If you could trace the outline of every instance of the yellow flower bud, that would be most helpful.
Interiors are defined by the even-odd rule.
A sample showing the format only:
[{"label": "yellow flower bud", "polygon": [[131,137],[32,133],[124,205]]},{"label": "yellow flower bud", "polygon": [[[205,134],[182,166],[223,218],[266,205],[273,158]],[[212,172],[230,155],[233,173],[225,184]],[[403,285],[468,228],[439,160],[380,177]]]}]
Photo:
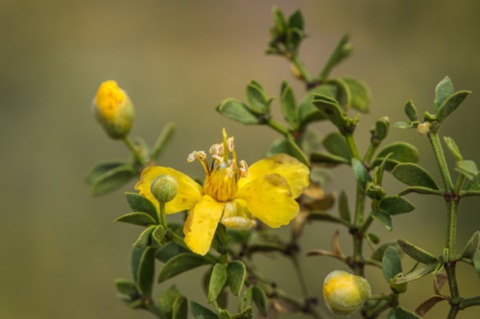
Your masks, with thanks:
[{"label": "yellow flower bud", "polygon": [[333,313],[346,316],[351,314],[361,308],[363,304],[371,295],[371,289],[369,283],[365,278],[348,273],[344,271],[335,270],[328,274],[324,281],[323,290],[324,299],[328,307]]},{"label": "yellow flower bud", "polygon": [[130,131],[134,117],[134,112],[133,105],[127,94],[120,88],[116,82],[110,80],[102,83],[99,88],[94,99],[93,108],[94,113],[97,119],[110,137],[114,139],[122,139],[128,135]]},{"label": "yellow flower bud", "polygon": [[166,203],[174,199],[178,191],[178,182],[173,176],[164,174],[157,177],[152,181],[151,186],[151,192],[154,197],[160,202]]}]

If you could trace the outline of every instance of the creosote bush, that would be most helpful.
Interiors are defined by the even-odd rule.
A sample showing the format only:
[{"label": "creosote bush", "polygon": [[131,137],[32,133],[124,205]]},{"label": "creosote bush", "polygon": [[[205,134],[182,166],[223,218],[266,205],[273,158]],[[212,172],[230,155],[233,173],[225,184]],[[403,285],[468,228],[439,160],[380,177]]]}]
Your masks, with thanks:
[{"label": "creosote bush", "polygon": [[[165,319],[185,319],[190,315],[197,319],[276,318],[282,312],[301,313],[312,318],[332,318],[332,313],[345,316],[357,311],[362,318],[419,319],[439,303],[449,304],[449,309],[443,318],[453,319],[462,311],[480,305],[480,296],[463,296],[456,278],[457,266],[461,262],[472,267],[480,277],[480,231],[474,232],[465,247],[457,247],[457,219],[461,217],[459,205],[463,197],[480,196],[480,174],[474,161],[465,159],[453,138],[441,136],[441,127],[471,92],[464,90],[455,91],[451,79],[445,77],[436,85],[432,107],[420,115],[413,101],[408,100],[404,107],[406,120],[392,125],[388,117],[379,118],[371,129],[368,148],[362,152],[357,146],[356,131],[360,116],[370,111],[371,91],[365,81],[347,76],[331,77],[332,70],[352,54],[352,46],[347,36],[341,38],[322,69],[315,75],[306,68],[299,54],[299,48],[305,38],[303,17],[299,10],[287,17],[275,6],[267,53],[286,58],[295,79],[304,83],[305,92],[295,92],[287,81],[280,83],[278,96],[272,96],[255,80],[247,84],[245,99],[229,98],[219,102],[216,111],[227,118],[248,125],[260,125],[274,130],[280,135],[271,145],[267,157],[249,165],[238,156],[233,138],[223,129],[221,139],[207,151],[195,150],[185,160],[199,162],[206,174],[203,181],[195,180],[174,168],[162,166],[159,158],[173,136],[174,126],[170,124],[165,127],[153,146],[130,139],[130,131],[133,121],[133,103],[114,80],[102,83],[94,99],[93,108],[96,118],[109,136],[124,143],[132,154],[132,160],[107,162],[95,166],[86,178],[95,196],[109,193],[133,179],[136,192],[125,193],[131,212],[118,217],[118,221],[143,227],[131,250],[132,278],[115,280],[118,295],[130,308],[148,310],[154,317]],[[430,252],[405,239],[385,243],[369,228],[376,222],[391,231],[396,215],[414,212],[416,207],[406,196],[412,193],[430,195],[429,199],[446,202],[446,227],[443,251]],[[321,247],[307,253],[308,258],[329,257],[337,260],[339,270],[333,270],[325,279],[308,277],[308,281],[324,283],[323,298],[310,293],[299,260],[303,252],[299,247],[303,228],[327,221],[346,229],[352,238],[352,255],[346,255],[340,247],[338,231],[333,231],[331,250]],[[300,297],[274,284],[275,279],[259,272],[252,257],[264,253],[283,255],[291,261],[302,290]],[[401,141],[383,144],[392,126],[402,129],[413,129],[430,141],[437,167],[423,167],[418,164],[420,152],[414,145]],[[164,282],[197,267],[206,268],[205,279],[197,284],[206,286],[205,299],[192,301],[174,286],[165,286]],[[323,190],[330,168],[341,165],[349,167],[356,185],[354,195],[341,191],[337,199]],[[434,279],[432,297],[420,302],[416,309],[407,309],[401,305],[400,295],[408,293],[408,283],[427,276]],[[389,291],[372,291],[365,272],[366,268],[384,276]],[[405,187],[397,194],[390,194],[382,185],[385,174],[392,176]],[[336,130],[323,137],[311,124],[330,122]],[[275,119],[271,111],[273,100],[278,100],[283,120]],[[282,238],[274,229],[291,224],[289,239]],[[184,222],[180,224],[169,221],[169,214],[184,213]],[[402,256],[415,261],[413,269],[403,269]],[[454,168],[447,165],[445,151],[455,158]],[[229,294],[237,299],[238,308],[227,304]],[[161,296],[153,296],[154,283],[160,285]],[[441,180],[437,181],[431,175],[432,169],[440,172]],[[349,198],[354,199],[354,207],[349,207]],[[373,253],[363,248],[368,245],[373,249]]]}]

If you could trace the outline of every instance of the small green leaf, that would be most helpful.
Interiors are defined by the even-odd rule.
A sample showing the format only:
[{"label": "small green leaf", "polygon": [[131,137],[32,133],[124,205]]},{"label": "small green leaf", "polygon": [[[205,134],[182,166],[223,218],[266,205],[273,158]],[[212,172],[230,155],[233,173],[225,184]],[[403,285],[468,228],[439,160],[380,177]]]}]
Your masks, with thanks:
[{"label": "small green leaf", "polygon": [[219,319],[217,315],[212,311],[210,309],[206,308],[199,304],[193,301],[190,301],[190,305],[191,313],[194,317],[196,319]]},{"label": "small green leaf", "polygon": [[354,174],[355,178],[363,191],[364,189],[365,191],[367,183],[372,181],[372,179],[367,170],[361,161],[357,160],[356,158],[352,158],[352,167]]},{"label": "small green leaf", "polygon": [[416,208],[405,198],[400,196],[386,196],[381,200],[379,204],[379,208],[390,215],[394,215],[406,213],[410,212]]},{"label": "small green leaf", "polygon": [[371,258],[373,260],[381,262],[383,258],[384,253],[388,247],[392,246],[395,247],[396,243],[392,242],[387,243],[383,244],[380,246],[372,253]]},{"label": "small green leaf", "polygon": [[289,23],[290,28],[295,28],[299,30],[303,30],[304,28],[304,20],[302,14],[299,10],[296,10],[289,18],[288,25]]},{"label": "small green leaf", "polygon": [[336,156],[329,153],[321,152],[313,152],[310,157],[310,161],[313,163],[323,164],[327,165],[334,166],[342,164],[350,164],[350,162],[344,158],[342,157]]},{"label": "small green leaf", "polygon": [[449,77],[447,75],[445,78],[440,81],[437,85],[435,89],[435,96],[434,107],[437,112],[444,103],[450,96],[454,94],[454,88],[452,83]]},{"label": "small green leaf", "polygon": [[261,115],[269,113],[272,100],[271,98],[267,97],[261,85],[257,81],[252,80],[246,87],[246,95],[248,103],[249,110],[255,114]]},{"label": "small green leaf", "polygon": [[158,247],[160,247],[164,245],[165,241],[165,231],[162,225],[157,225],[159,226],[156,226],[152,233],[151,237],[156,243]]},{"label": "small green leaf", "polygon": [[392,152],[385,157],[383,159],[379,165],[375,167],[374,166],[373,177],[373,181],[374,185],[376,185],[381,186],[382,184],[384,172],[388,160],[392,154]]},{"label": "small green leaf", "polygon": [[324,147],[331,153],[336,156],[343,157],[346,161],[350,162],[352,155],[349,147],[345,137],[337,132],[333,132],[326,136],[323,142]]},{"label": "small green leaf", "polygon": [[342,191],[340,194],[338,201],[338,203],[340,218],[349,223],[351,222],[351,213],[349,208],[348,199],[345,191]]},{"label": "small green leaf", "polygon": [[437,270],[441,262],[439,261],[440,262],[427,264],[425,266],[420,268],[418,267],[414,269],[414,270],[402,276],[398,276],[394,278],[394,283],[399,285],[402,284],[407,283],[411,281],[416,280],[425,276]]},{"label": "small green leaf", "polygon": [[336,85],[338,89],[337,94],[335,98],[344,111],[346,112],[350,109],[352,96],[351,97],[351,92],[349,87],[345,81],[341,78],[336,78],[329,81],[327,82],[330,84]]},{"label": "small green leaf", "polygon": [[373,233],[367,233],[366,237],[370,242],[374,244],[378,244],[380,241],[380,237],[377,235]]},{"label": "small green leaf", "polygon": [[134,283],[124,279],[116,279],[115,282],[115,287],[118,293],[120,298],[129,304],[141,298],[140,294],[137,287]]},{"label": "small green leaf", "polygon": [[474,178],[474,177],[478,175],[478,169],[475,162],[470,160],[461,160],[456,162],[455,170],[470,180]]},{"label": "small green leaf", "polygon": [[390,124],[388,118],[383,117],[376,121],[374,126],[371,131],[371,144],[374,145],[378,145],[387,137],[389,129]]},{"label": "small green leaf", "polygon": [[375,166],[380,164],[382,160],[390,154],[389,160],[390,160],[402,163],[414,163],[418,162],[419,157],[419,153],[416,147],[408,143],[402,142],[396,142],[388,145],[381,150],[378,154],[374,163]]},{"label": "small green leaf", "polygon": [[318,78],[321,81],[325,81],[328,77],[333,68],[350,56],[353,50],[352,46],[349,42],[349,38],[348,35],[344,35],[340,40],[332,53],[328,59],[323,69]]},{"label": "small green leaf", "polygon": [[253,113],[249,109],[247,105],[243,103],[238,100],[230,98],[223,101],[217,106],[216,110],[221,114],[226,117],[239,122],[247,125],[260,124],[259,118]]},{"label": "small green leaf", "polygon": [[299,125],[299,121],[296,106],[295,97],[291,88],[289,84],[284,81],[281,86],[280,105],[282,113],[285,119],[290,125],[293,129],[297,129]]},{"label": "small green leaf", "polygon": [[155,259],[155,249],[152,247],[147,247],[144,251],[140,260],[139,269],[138,267],[137,284],[139,289],[144,296],[150,296],[152,291],[154,279],[155,267],[154,263]]},{"label": "small green leaf", "polygon": [[210,262],[202,256],[190,253],[182,253],[172,258],[166,262],[164,266],[161,270],[159,274],[158,281],[160,283],[166,280],[176,276],[184,272],[203,265],[209,264]]},{"label": "small green leaf", "polygon": [[156,225],[157,223],[149,214],[140,212],[134,212],[132,213],[128,213],[117,218],[115,221],[123,222],[132,224],[136,225],[145,226]]},{"label": "small green leaf", "polygon": [[393,246],[389,246],[385,251],[383,256],[382,263],[384,277],[389,284],[397,275],[402,273],[402,268],[401,259],[397,249]]},{"label": "small green leaf", "polygon": [[135,282],[137,282],[138,274],[138,270],[140,265],[141,259],[146,248],[144,247],[137,247],[133,246],[131,252],[131,267],[132,275],[134,279]]},{"label": "small green leaf", "polygon": [[154,220],[158,222],[158,216],[156,206],[147,198],[139,194],[127,192],[125,194],[129,205],[133,212],[141,212],[146,213],[151,216]]},{"label": "small green leaf", "polygon": [[151,245],[151,235],[155,228],[155,226],[153,225],[145,229],[140,235],[134,244],[134,247],[142,248],[146,248],[147,246]]},{"label": "small green leaf", "polygon": [[227,269],[228,279],[227,281],[231,291],[235,296],[239,296],[245,281],[247,273],[245,265],[241,261],[237,260],[233,260],[233,261],[229,263]]},{"label": "small green leaf", "polygon": [[414,104],[412,100],[408,100],[405,105],[404,107],[404,111],[408,118],[412,121],[417,121],[418,119],[416,106]]},{"label": "small green leaf", "polygon": [[436,183],[427,171],[419,165],[411,163],[403,163],[396,165],[392,172],[392,174],[397,180],[410,186],[418,186],[438,190],[439,188]]},{"label": "small green leaf", "polygon": [[162,314],[162,318],[171,319],[173,315],[173,306],[176,300],[182,296],[175,285],[173,285],[161,294],[158,300],[158,308],[161,314]]},{"label": "small green leaf", "polygon": [[412,123],[408,123],[403,121],[398,121],[394,123],[394,127],[402,129],[409,129],[413,127],[414,127]]},{"label": "small green leaf", "polygon": [[332,122],[339,130],[343,132],[349,129],[354,125],[353,121],[346,117],[336,100],[326,96],[322,95],[314,95],[313,103],[324,116]]},{"label": "small green leaf", "polygon": [[106,166],[98,166],[91,172],[87,178],[87,180],[91,180],[91,190],[93,195],[97,196],[106,194],[115,190],[122,186],[138,175],[138,172],[132,164],[128,163],[126,164],[118,165],[114,165],[114,167],[108,170],[102,171],[102,169],[106,169],[111,164],[103,164]]},{"label": "small green leaf", "polygon": [[159,260],[165,263],[167,262],[174,257],[181,254],[186,253],[190,253],[190,251],[186,248],[176,244],[173,242],[168,242],[158,249],[156,257]]},{"label": "small green leaf", "polygon": [[383,225],[390,231],[391,231],[393,226],[391,216],[385,212],[381,211],[375,211],[371,212],[370,216]]},{"label": "small green leaf", "polygon": [[186,297],[182,296],[178,296],[175,300],[172,307],[172,319],[187,319],[188,317],[188,301]]},{"label": "small green leaf", "polygon": [[232,319],[232,315],[230,314],[228,310],[224,309],[221,309],[218,311],[219,319]]},{"label": "small green leaf", "polygon": [[357,79],[349,77],[342,77],[342,79],[349,89],[351,96],[350,106],[358,111],[365,113],[368,113],[370,110],[371,96],[371,92],[369,87],[364,81]]},{"label": "small green leaf", "polygon": [[463,160],[463,156],[462,156],[458,147],[453,138],[448,137],[444,137],[444,140],[448,148],[457,161],[459,161]]},{"label": "small green leaf", "polygon": [[314,98],[314,95],[319,94],[335,98],[337,94],[337,87],[333,85],[322,85],[308,91],[301,101],[299,105],[298,112],[299,113],[298,117],[302,126],[305,126],[309,123],[316,121],[325,120],[325,117],[317,108],[312,102]]},{"label": "small green leaf", "polygon": [[252,302],[252,292],[253,286],[249,286],[244,292],[241,297],[239,303],[239,308],[241,311],[246,309],[251,308]]},{"label": "small green leaf", "polygon": [[208,302],[211,303],[216,300],[218,296],[222,291],[227,281],[227,267],[223,264],[218,263],[214,265],[211,273],[208,288]]},{"label": "small green leaf", "polygon": [[110,171],[111,170],[121,166],[130,165],[130,163],[125,161],[107,161],[109,162],[105,162],[97,164],[90,170],[85,179],[88,184],[92,184],[98,177]]},{"label": "small green leaf", "polygon": [[261,288],[257,286],[253,286],[252,291],[252,298],[257,308],[261,314],[265,317],[267,316],[268,308],[268,300],[264,290]]},{"label": "small green leaf", "polygon": [[233,316],[233,319],[252,319],[253,317],[253,310],[251,306],[247,307],[244,310],[237,314]]},{"label": "small green leaf", "polygon": [[155,143],[150,153],[150,158],[153,160],[157,160],[165,150],[167,146],[172,139],[175,132],[175,125],[171,123],[167,123],[162,130]]},{"label": "small green leaf", "polygon": [[472,259],[475,270],[478,276],[480,277],[480,250],[477,250],[473,256],[473,259]]},{"label": "small green leaf", "polygon": [[413,259],[421,263],[427,264],[434,263],[438,262],[438,260],[435,256],[421,248],[405,240],[401,239],[400,238],[397,242],[400,248],[408,255]]},{"label": "small green leaf", "polygon": [[461,255],[462,258],[465,258],[472,259],[475,253],[479,250],[480,246],[480,231],[476,231],[469,240],[466,245]]},{"label": "small green leaf", "polygon": [[437,111],[437,121],[440,123],[454,111],[458,108],[463,101],[471,92],[469,91],[458,91],[446,99],[444,102]]},{"label": "small green leaf", "polygon": [[276,29],[278,34],[282,34],[282,33],[286,32],[287,26],[287,22],[285,17],[282,11],[276,5],[273,7],[272,14],[275,26],[275,30]]}]

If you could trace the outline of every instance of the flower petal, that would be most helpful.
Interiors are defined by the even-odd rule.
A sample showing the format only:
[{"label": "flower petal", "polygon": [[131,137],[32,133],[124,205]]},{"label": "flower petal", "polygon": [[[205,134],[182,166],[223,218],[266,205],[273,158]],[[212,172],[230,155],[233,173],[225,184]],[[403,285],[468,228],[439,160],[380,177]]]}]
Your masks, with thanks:
[{"label": "flower petal", "polygon": [[204,195],[201,199],[190,211],[184,226],[184,232],[185,236],[184,241],[191,251],[200,255],[205,255],[209,249],[218,224],[222,215],[224,208],[224,203],[218,202],[208,195]]},{"label": "flower petal", "polygon": [[165,174],[172,176],[178,181],[178,190],[177,194],[173,200],[166,203],[166,213],[169,214],[191,209],[200,199],[203,193],[203,190],[201,186],[187,175],[172,168],[157,166],[152,167],[149,167],[143,170],[140,180],[136,183],[135,187],[139,192],[142,195],[146,197],[158,206],[158,202],[151,192],[150,187],[152,182],[157,176]]},{"label": "flower petal", "polygon": [[290,187],[293,197],[297,198],[309,184],[309,168],[298,160],[286,154],[277,154],[273,156],[259,161],[251,165],[248,169],[248,177],[239,179],[238,186],[240,187],[257,178],[272,174],[278,174],[286,179],[287,182]]},{"label": "flower petal", "polygon": [[276,228],[289,223],[299,212],[299,206],[293,197],[286,179],[278,174],[271,174],[253,180],[246,184],[237,191],[235,197],[244,200],[249,210],[253,215],[272,228]]}]

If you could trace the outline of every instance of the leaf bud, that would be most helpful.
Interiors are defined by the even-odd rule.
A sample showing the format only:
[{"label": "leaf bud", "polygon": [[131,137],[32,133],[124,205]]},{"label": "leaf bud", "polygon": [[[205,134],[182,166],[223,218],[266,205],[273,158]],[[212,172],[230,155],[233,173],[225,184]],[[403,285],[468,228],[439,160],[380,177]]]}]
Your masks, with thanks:
[{"label": "leaf bud", "polygon": [[178,190],[178,184],[177,180],[173,177],[169,175],[164,174],[155,178],[152,182],[150,188],[153,196],[161,203],[165,203],[170,201],[174,199],[177,194]]},{"label": "leaf bud", "polygon": [[418,125],[416,129],[418,133],[424,136],[426,136],[429,132],[430,134],[431,123],[429,122],[425,122],[418,124]]},{"label": "leaf bud", "polygon": [[369,198],[376,200],[380,200],[386,196],[386,193],[384,189],[380,186],[373,183],[367,183],[366,189],[366,193]]},{"label": "leaf bud", "polygon": [[115,81],[110,80],[102,83],[97,92],[93,102],[93,111],[97,119],[108,135],[113,139],[124,139],[130,132],[134,116],[134,111],[133,104],[125,91],[122,90]]},{"label": "leaf bud", "polygon": [[329,309],[336,314],[346,316],[351,314],[361,308],[363,304],[371,296],[371,289],[369,283],[365,278],[348,273],[344,271],[335,270],[328,274],[324,281],[323,290],[324,299]]}]

